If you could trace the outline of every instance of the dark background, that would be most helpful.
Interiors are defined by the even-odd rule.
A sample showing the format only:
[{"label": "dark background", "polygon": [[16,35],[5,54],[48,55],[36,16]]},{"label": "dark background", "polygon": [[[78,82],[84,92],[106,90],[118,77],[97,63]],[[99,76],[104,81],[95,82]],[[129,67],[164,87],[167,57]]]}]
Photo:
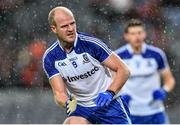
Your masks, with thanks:
[{"label": "dark background", "polygon": [[57,6],[65,6],[71,9],[73,12],[77,21],[78,31],[89,33],[94,35],[104,40],[114,51],[116,49],[125,43],[122,36],[124,24],[131,18],[139,18],[145,22],[148,35],[147,42],[163,49],[166,53],[173,73],[176,79],[176,86],[173,92],[170,93],[165,105],[172,123],[180,123],[180,87],[179,83],[180,65],[180,41],[180,27],[180,1],[178,0],[0,0],[0,123],[62,123],[65,117],[65,111],[56,106],[53,100],[53,96],[47,79],[43,71],[41,61],[42,56],[45,50],[56,38],[50,30],[47,19],[48,14],[51,9]]}]

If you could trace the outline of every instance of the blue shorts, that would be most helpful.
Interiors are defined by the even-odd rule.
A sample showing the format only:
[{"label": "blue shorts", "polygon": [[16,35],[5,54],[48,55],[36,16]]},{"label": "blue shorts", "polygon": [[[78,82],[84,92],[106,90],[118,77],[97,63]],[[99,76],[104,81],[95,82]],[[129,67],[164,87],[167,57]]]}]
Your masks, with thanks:
[{"label": "blue shorts", "polygon": [[135,116],[131,115],[131,119],[133,124],[169,124],[169,120],[167,114],[164,112],[159,112],[161,113],[157,113],[153,115],[143,116]]},{"label": "blue shorts", "polygon": [[129,117],[130,115],[129,110],[126,104],[124,104],[120,98],[119,96],[118,98],[113,100],[108,106],[102,107],[96,107],[98,106],[92,107],[85,107],[78,105],[77,106],[76,110],[71,114],[69,115],[72,116],[79,116],[83,117],[89,121],[90,123],[95,124],[131,124],[131,121]]}]

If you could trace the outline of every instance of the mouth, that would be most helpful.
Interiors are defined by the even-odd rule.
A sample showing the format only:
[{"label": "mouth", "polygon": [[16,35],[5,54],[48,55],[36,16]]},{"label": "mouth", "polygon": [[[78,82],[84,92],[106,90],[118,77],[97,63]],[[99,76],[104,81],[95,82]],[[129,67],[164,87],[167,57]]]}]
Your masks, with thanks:
[{"label": "mouth", "polygon": [[74,35],[74,33],[68,33],[67,36],[69,37],[73,37]]}]

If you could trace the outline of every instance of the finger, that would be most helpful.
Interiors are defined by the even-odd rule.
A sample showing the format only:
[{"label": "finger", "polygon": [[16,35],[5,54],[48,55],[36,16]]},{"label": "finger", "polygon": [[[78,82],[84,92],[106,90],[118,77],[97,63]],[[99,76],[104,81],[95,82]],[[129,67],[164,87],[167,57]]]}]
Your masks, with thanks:
[{"label": "finger", "polygon": [[71,112],[71,110],[69,109],[67,109],[67,114]]},{"label": "finger", "polygon": [[103,99],[104,98],[100,97],[97,103],[98,106],[101,106],[101,104],[103,100]]},{"label": "finger", "polygon": [[75,96],[73,94],[71,97],[71,100],[76,100]]},{"label": "finger", "polygon": [[111,100],[107,100],[106,105],[107,106],[110,104]]},{"label": "finger", "polygon": [[102,108],[105,104],[106,104],[108,100],[107,99],[103,99],[100,105],[101,105]]},{"label": "finger", "polygon": [[71,112],[66,112],[69,117],[70,113]]}]

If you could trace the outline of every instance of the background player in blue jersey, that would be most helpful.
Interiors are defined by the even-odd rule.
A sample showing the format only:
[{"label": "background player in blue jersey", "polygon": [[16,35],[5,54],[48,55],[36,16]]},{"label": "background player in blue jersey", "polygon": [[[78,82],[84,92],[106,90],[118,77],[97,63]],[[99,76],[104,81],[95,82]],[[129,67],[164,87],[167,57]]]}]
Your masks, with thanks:
[{"label": "background player in blue jersey", "polygon": [[[124,37],[128,44],[120,48],[116,51],[119,56],[124,60],[129,67],[131,74],[131,76],[125,85],[122,90],[122,98],[128,103],[132,117],[132,123],[137,124],[157,124],[168,123],[168,119],[164,109],[163,102],[166,98],[168,93],[174,88],[175,82],[171,72],[164,52],[160,49],[156,47],[149,45],[144,42],[146,35],[144,24],[140,20],[132,19],[126,24],[125,30]],[[161,76],[162,78],[163,85],[161,88]]]},{"label": "background player in blue jersey", "polygon": [[[131,122],[129,118],[129,112],[127,106],[123,104],[119,96],[119,91],[127,80],[129,76],[129,71],[125,63],[114,53],[100,40],[90,35],[80,33],[76,31],[76,23],[73,15],[71,11],[64,7],[56,7],[50,11],[48,19],[50,24],[51,29],[56,35],[58,39],[47,49],[43,57],[43,66],[46,73],[48,77],[54,94],[55,100],[61,106],[66,108],[67,113],[68,117],[65,121],[65,123],[70,124],[77,123],[75,124],[90,123],[100,123],[109,124],[113,123],[126,124]],[[109,70],[112,70],[117,73],[113,79]]]}]

